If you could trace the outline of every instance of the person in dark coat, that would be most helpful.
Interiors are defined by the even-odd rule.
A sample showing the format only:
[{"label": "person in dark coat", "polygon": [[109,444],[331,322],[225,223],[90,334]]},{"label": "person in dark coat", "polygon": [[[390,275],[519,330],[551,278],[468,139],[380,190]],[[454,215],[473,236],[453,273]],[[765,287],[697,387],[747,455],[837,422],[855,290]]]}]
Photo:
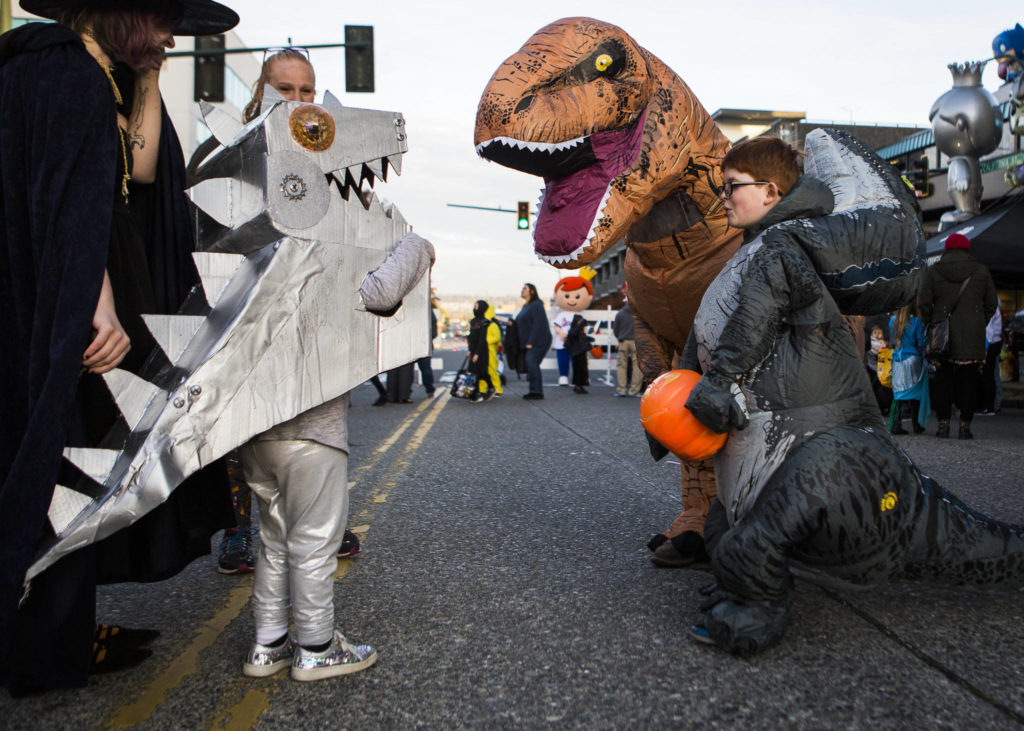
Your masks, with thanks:
[{"label": "person in dark coat", "polygon": [[950,357],[936,362],[932,399],[938,420],[937,436],[945,439],[949,436],[953,402],[959,407],[959,439],[972,439],[971,424],[976,404],[979,373],[986,358],[985,329],[997,307],[998,302],[994,284],[988,269],[970,254],[970,238],[955,232],[945,240],[945,252],[937,262],[928,268],[919,295],[919,305],[923,323],[937,323],[949,316]]},{"label": "person in dark coat", "polygon": [[[0,298],[7,316],[8,356],[0,369],[4,383],[0,435],[0,647],[0,679],[15,696],[49,687],[84,686],[90,673],[127,666],[147,657],[149,650],[115,644],[114,637],[96,631],[95,590],[99,566],[95,546],[82,547],[34,578],[27,593],[23,581],[40,541],[54,535],[47,511],[58,480],[79,479],[74,474],[62,474],[61,455],[74,431],[85,432],[75,419],[82,406],[75,396],[79,383],[118,366],[126,352],[109,352],[108,345],[126,332],[117,321],[140,315],[124,305],[126,291],[113,286],[114,268],[131,263],[139,287],[150,287],[148,272],[133,267],[145,258],[122,256],[139,251],[128,231],[129,179],[138,173],[133,155],[143,119],[132,117],[120,128],[117,115],[118,90],[109,68],[113,61],[125,62],[139,70],[159,68],[165,45],[173,45],[170,33],[220,33],[237,23],[237,15],[216,3],[193,2],[183,19],[180,5],[69,2],[22,0],[24,9],[68,23],[26,25],[0,37],[0,173],[4,195],[0,205],[0,235],[7,265],[0,274]],[[133,336],[128,359],[145,359],[144,348]],[[104,318],[104,301],[116,315]]]},{"label": "person in dark coat", "polygon": [[523,398],[528,400],[543,399],[543,385],[540,364],[552,343],[552,337],[550,327],[544,307],[533,284],[528,283],[523,286],[521,294],[525,301],[525,305],[516,317],[516,327],[521,345],[525,352],[529,389]]}]

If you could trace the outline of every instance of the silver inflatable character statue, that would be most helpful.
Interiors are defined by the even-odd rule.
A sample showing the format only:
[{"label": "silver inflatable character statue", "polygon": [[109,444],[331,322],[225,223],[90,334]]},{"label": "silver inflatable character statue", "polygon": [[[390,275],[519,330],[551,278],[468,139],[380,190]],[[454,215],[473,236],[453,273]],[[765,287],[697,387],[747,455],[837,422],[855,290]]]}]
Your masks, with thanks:
[{"label": "silver inflatable character statue", "polygon": [[970,62],[962,64],[952,64],[948,66],[953,76],[953,88],[937,99],[929,114],[938,148],[950,158],[947,176],[947,189],[956,209],[943,214],[940,221],[940,231],[979,215],[982,195],[981,175],[979,158],[997,149],[1002,137],[1002,116],[994,96],[981,86],[981,75],[986,62]]},{"label": "silver inflatable character statue", "polygon": [[429,275],[417,282],[394,315],[383,317],[366,310],[358,292],[364,279],[411,230],[396,208],[382,204],[370,188],[392,169],[398,174],[407,144],[403,117],[396,113],[345,108],[329,93],[323,105],[286,102],[269,93],[264,104],[278,101],[245,127],[211,105],[202,106],[206,121],[221,145],[204,163],[190,195],[202,212],[199,237],[204,251],[195,254],[205,300],[195,314],[145,317],[148,326],[171,363],[145,379],[116,369],[104,378],[132,431],[121,450],[67,449],[64,456],[95,482],[88,493],[57,485],[48,515],[57,537],[43,548],[26,575],[26,582],[67,553],[103,538],[136,521],[163,501],[185,478],[257,434],[344,393],[378,373],[429,353]]}]

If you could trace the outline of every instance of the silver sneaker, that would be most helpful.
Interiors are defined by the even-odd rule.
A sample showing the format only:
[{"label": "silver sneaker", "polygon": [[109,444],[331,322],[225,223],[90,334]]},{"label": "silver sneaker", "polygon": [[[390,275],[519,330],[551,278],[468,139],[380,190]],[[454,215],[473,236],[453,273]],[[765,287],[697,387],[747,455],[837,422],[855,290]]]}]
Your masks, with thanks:
[{"label": "silver sneaker", "polygon": [[335,630],[330,648],[320,652],[314,652],[298,646],[292,663],[291,678],[298,681],[309,681],[357,672],[366,669],[375,663],[377,659],[376,651],[370,645],[354,645],[348,642],[340,631]]},{"label": "silver sneaker", "polygon": [[280,671],[292,663],[297,645],[295,641],[289,638],[285,643],[278,647],[265,646],[254,642],[243,665],[243,674],[250,677],[268,677]]}]

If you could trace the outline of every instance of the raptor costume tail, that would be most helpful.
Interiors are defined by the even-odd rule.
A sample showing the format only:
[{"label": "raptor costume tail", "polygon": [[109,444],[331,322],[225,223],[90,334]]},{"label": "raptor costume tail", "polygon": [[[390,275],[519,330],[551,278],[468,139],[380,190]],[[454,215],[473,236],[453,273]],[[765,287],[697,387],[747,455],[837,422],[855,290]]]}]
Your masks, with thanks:
[{"label": "raptor costume tail", "polygon": [[997,585],[1007,588],[1024,588],[1024,526],[1005,523],[986,516],[970,508],[954,495],[940,486],[932,478],[918,472],[923,498],[920,504],[920,512],[906,561],[904,575],[910,579],[920,579],[955,585]]}]

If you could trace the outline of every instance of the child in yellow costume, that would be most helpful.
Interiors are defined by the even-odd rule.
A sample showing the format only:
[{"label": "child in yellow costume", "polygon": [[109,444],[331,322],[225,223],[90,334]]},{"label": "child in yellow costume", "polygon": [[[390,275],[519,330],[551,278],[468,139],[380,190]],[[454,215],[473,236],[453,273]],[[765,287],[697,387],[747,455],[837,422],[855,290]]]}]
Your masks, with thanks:
[{"label": "child in yellow costume", "polygon": [[472,401],[477,402],[501,396],[503,392],[498,367],[497,351],[501,341],[501,328],[494,319],[495,311],[493,306],[483,300],[478,300],[474,306],[474,317],[470,324],[470,333],[467,339],[470,361],[469,369],[477,378],[478,392]]}]

